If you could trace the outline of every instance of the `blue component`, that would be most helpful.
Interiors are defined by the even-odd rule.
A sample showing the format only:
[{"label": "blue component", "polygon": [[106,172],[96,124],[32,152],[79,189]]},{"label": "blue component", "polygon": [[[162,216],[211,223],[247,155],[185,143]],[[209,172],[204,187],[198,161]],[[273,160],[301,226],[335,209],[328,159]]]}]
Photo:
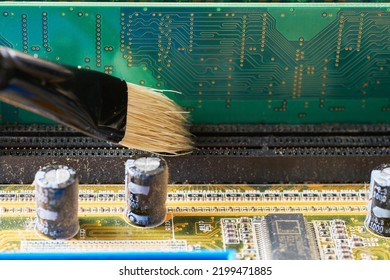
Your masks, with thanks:
[{"label": "blue component", "polygon": [[232,249],[227,251],[221,251],[181,252],[96,252],[86,253],[84,252],[64,253],[0,253],[0,260],[235,260],[235,253]]}]

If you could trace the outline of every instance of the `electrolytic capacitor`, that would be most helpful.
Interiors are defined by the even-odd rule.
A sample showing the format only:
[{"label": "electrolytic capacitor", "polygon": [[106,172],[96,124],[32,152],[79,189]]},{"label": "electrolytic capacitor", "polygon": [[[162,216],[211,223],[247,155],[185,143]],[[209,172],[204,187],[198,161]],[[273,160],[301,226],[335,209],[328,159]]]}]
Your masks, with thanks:
[{"label": "electrolytic capacitor", "polygon": [[37,209],[36,210],[37,215],[36,230],[45,236],[52,239],[69,239],[76,235],[79,231],[78,208],[78,179],[75,171],[67,166],[55,165],[50,165],[41,169],[36,173],[34,182],[36,194]]},{"label": "electrolytic capacitor", "polygon": [[373,170],[371,174],[370,189],[369,194],[368,213],[365,222],[366,227],[373,232],[379,235],[386,237],[390,237],[390,165],[383,165],[378,168]]},{"label": "electrolytic capacitor", "polygon": [[168,168],[164,159],[154,156],[140,156],[133,159],[129,159],[126,163],[125,171],[126,175],[125,183],[126,187],[126,197],[127,205],[125,213],[126,217],[131,225],[142,227],[155,227],[163,223],[166,217],[166,206],[168,179]]}]

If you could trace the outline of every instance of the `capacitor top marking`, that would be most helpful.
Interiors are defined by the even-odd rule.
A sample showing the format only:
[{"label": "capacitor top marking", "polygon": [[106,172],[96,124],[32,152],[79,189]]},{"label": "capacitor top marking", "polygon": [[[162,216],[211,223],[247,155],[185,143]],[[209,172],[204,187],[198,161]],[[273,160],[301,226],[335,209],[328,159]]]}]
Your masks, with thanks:
[{"label": "capacitor top marking", "polygon": [[154,170],[157,170],[160,165],[161,161],[159,158],[153,157],[143,157],[134,161],[134,166],[138,168],[142,173],[142,171],[146,172],[150,172]]},{"label": "capacitor top marking", "polygon": [[70,184],[74,182],[76,178],[75,176],[75,172],[71,169],[64,167],[60,167],[63,169],[47,169],[43,169],[37,172],[36,177],[35,175],[35,180],[39,185],[40,186],[46,188],[54,188],[56,189],[65,188]]}]

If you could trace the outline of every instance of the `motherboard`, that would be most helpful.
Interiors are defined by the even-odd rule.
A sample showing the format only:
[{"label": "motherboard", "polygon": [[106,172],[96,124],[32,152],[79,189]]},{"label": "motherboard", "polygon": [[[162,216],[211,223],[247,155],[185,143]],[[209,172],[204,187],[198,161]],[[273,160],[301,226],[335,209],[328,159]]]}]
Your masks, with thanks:
[{"label": "motherboard", "polygon": [[166,220],[161,226],[151,229],[137,228],[129,225],[124,218],[125,194],[123,185],[81,185],[79,195],[79,209],[80,231],[72,240],[50,240],[37,233],[35,226],[35,208],[34,189],[30,186],[2,186],[0,193],[1,206],[0,211],[0,250],[16,252],[40,252],[147,251],[182,252],[235,250],[236,259],[390,259],[390,240],[370,233],[363,224],[367,210],[367,199],[368,185],[353,185],[170,185],[168,189],[167,212]]}]

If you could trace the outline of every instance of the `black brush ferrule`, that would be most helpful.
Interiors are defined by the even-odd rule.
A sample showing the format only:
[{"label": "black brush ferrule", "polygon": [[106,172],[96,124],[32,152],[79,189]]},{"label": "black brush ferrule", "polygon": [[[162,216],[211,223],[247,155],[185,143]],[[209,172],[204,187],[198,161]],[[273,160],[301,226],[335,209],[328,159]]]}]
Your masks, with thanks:
[{"label": "black brush ferrule", "polygon": [[92,70],[82,69],[76,67],[59,65],[48,61],[32,57],[5,47],[0,47],[0,100],[33,112],[73,128],[88,135],[112,142],[119,142],[124,138],[127,113],[127,86],[126,82],[118,78]]}]

